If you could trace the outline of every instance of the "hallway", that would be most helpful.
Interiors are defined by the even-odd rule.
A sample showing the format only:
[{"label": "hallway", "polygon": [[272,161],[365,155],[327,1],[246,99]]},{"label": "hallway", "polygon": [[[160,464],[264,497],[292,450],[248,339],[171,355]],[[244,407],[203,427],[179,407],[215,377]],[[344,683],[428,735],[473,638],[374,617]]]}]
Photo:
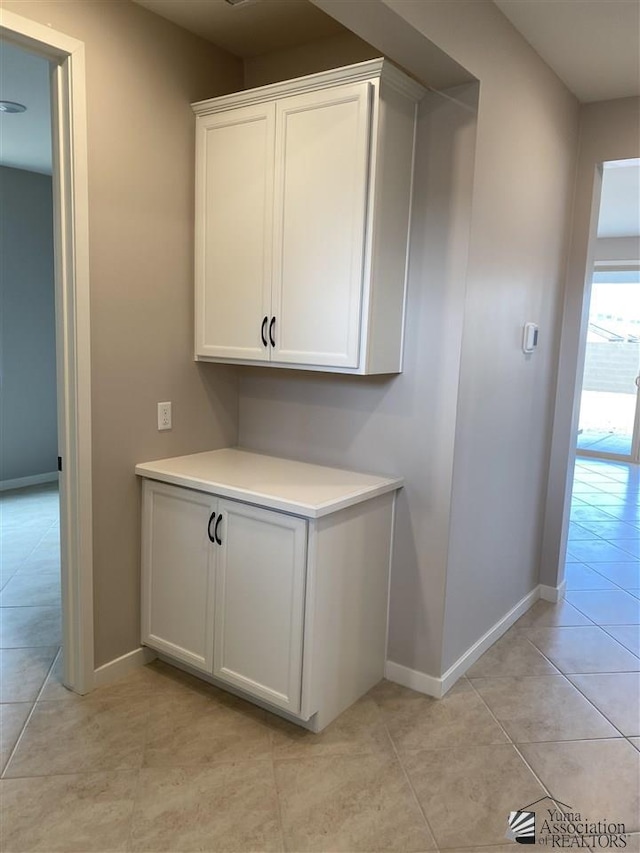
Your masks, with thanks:
[{"label": "hallway", "polygon": [[[42,662],[3,681],[3,759],[9,759],[0,788],[2,851],[91,851],[400,851],[458,850],[507,853],[514,843],[505,839],[508,814],[550,794],[585,818],[626,824],[626,850],[640,851],[640,724],[639,681],[640,593],[638,469],[621,463],[577,460],[568,559],[566,600],[555,605],[539,600],[469,671],[441,701],[383,681],[320,735],[311,734],[158,661],[111,686],[81,698],[62,689],[55,668],[46,676],[58,646],[51,632],[31,654]],[[24,556],[2,592],[3,632],[25,641],[12,607],[13,593],[52,546],[56,534],[39,513],[27,527],[34,535],[31,551],[10,540],[16,562]],[[3,506],[3,520],[10,528],[13,516]],[[551,804],[537,806],[541,822]]]}]

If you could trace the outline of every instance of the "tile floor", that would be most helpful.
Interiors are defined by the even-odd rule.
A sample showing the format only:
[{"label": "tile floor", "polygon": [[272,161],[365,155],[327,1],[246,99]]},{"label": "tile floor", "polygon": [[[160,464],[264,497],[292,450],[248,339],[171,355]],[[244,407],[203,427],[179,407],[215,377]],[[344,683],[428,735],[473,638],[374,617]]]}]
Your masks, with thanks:
[{"label": "tile floor", "polygon": [[[629,457],[632,447],[632,440],[631,430],[619,434],[593,430],[584,430],[579,434],[577,445],[580,450],[588,450],[603,453],[615,454]],[[635,407],[635,400],[632,405]],[[630,418],[633,420],[633,413]]]},{"label": "tile floor", "polygon": [[59,652],[61,640],[60,566],[59,551],[59,520],[57,484],[47,484],[0,494],[0,769],[4,767],[17,738],[34,707],[35,702]]},{"label": "tile floor", "polygon": [[[7,538],[6,584],[1,593],[9,667],[3,674],[3,778],[0,784],[0,848],[7,853],[22,851],[260,851],[428,851],[504,853],[515,848],[505,837],[507,813],[549,795],[592,818],[626,823],[628,851],[640,851],[640,755],[639,662],[640,611],[638,470],[625,465],[578,461],[565,601],[555,605],[539,601],[480,659],[440,702],[383,681],[320,735],[313,735],[158,662],[83,699],[67,692],[60,683],[52,609],[53,584],[39,596],[25,578],[47,563],[55,537],[53,526],[34,523],[32,548]],[[2,511],[7,533],[12,530],[12,510]],[[27,593],[18,606],[18,589]]]}]

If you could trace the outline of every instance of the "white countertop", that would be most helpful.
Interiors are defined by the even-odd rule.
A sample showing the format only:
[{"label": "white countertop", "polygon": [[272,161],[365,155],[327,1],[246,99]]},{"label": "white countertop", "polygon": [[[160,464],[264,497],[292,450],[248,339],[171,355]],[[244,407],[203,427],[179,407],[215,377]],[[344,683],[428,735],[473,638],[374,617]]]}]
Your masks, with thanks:
[{"label": "white countertop", "polygon": [[279,458],[235,448],[228,448],[144,463],[136,465],[135,473],[143,477],[190,488],[311,518],[317,518],[379,495],[398,489],[404,484],[402,478],[392,478],[360,473]]}]

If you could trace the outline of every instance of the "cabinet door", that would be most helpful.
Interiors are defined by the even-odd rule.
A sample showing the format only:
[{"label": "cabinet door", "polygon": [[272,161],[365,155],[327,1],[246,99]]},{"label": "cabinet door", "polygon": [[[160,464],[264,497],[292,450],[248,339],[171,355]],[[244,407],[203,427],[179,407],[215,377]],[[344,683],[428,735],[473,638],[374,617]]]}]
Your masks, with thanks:
[{"label": "cabinet door", "polygon": [[275,191],[273,313],[275,317],[275,346],[271,358],[277,362],[349,367],[358,367],[362,300],[371,114],[371,83],[340,86],[280,100],[276,106],[276,176]]},{"label": "cabinet door", "polygon": [[142,642],[208,673],[213,670],[213,619],[215,547],[208,537],[208,525],[217,501],[210,495],[149,480],[143,480],[142,586]]},{"label": "cabinet door", "polygon": [[196,150],[196,354],[231,359],[269,360],[265,317],[270,315],[272,248],[274,133],[275,104],[260,104],[198,118]]},{"label": "cabinet door", "polygon": [[300,711],[306,559],[306,521],[301,518],[221,499],[219,506],[222,516],[220,535],[222,542],[218,552],[215,617],[214,676],[274,705],[295,713]]}]

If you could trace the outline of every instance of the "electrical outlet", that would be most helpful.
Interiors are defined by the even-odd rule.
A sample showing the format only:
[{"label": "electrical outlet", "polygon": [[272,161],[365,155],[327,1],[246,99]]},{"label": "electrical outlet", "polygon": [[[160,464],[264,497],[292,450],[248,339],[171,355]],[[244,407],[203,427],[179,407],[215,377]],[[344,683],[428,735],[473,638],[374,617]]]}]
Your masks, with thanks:
[{"label": "electrical outlet", "polygon": [[157,408],[158,430],[168,430],[172,428],[172,406],[171,402],[159,402]]}]

